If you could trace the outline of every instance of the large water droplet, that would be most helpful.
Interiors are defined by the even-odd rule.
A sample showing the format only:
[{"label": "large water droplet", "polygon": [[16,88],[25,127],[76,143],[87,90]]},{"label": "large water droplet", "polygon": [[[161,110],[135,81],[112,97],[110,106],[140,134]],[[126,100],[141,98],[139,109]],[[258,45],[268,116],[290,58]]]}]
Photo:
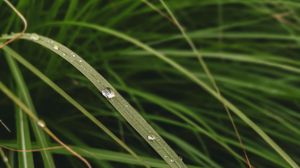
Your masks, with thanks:
[{"label": "large water droplet", "polygon": [[115,95],[114,91],[110,88],[105,88],[105,89],[101,91],[102,95],[107,98],[110,99],[115,97]]},{"label": "large water droplet", "polygon": [[31,39],[35,41],[39,40],[39,36],[37,34],[33,34],[30,36],[30,40]]},{"label": "large water droplet", "polygon": [[148,135],[147,138],[149,141],[153,141],[157,139],[156,138],[155,135]]},{"label": "large water droplet", "polygon": [[58,50],[60,48],[56,45],[55,45],[52,47],[56,50]]},{"label": "large water droplet", "polygon": [[42,128],[46,127],[46,125],[44,121],[42,120],[40,120],[36,123]]}]

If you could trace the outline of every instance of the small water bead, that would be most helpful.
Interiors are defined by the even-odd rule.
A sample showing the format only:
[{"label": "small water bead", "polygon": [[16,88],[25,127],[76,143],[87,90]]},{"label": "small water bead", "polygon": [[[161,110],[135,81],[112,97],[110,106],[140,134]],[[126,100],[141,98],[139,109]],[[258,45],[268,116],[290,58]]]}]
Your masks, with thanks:
[{"label": "small water bead", "polygon": [[114,92],[111,88],[106,88],[101,91],[101,92],[103,96],[109,99],[111,99],[115,97],[116,96]]},{"label": "small water bead", "polygon": [[71,54],[73,55],[71,56],[75,58],[77,56],[75,54]]},{"label": "small water bead", "polygon": [[175,160],[170,158],[169,160],[169,156],[165,155],[164,154],[164,158],[168,161],[172,163],[176,162],[175,161]]},{"label": "small water bead", "polygon": [[82,61],[80,58],[79,62],[81,63]]},{"label": "small water bead", "polygon": [[148,135],[147,138],[149,141],[153,141],[157,139],[156,138],[154,135]]},{"label": "small water bead", "polygon": [[42,128],[46,127],[46,125],[44,121],[42,120],[40,120],[36,123]]},{"label": "small water bead", "polygon": [[35,41],[39,40],[39,36],[37,34],[33,34],[30,36],[30,40],[31,39]]},{"label": "small water bead", "polygon": [[63,53],[61,54],[64,56],[67,54]]},{"label": "small water bead", "polygon": [[5,156],[3,156],[3,162],[6,162],[4,163],[8,162],[8,158]]},{"label": "small water bead", "polygon": [[60,48],[56,45],[55,45],[52,47],[56,50],[58,50]]}]

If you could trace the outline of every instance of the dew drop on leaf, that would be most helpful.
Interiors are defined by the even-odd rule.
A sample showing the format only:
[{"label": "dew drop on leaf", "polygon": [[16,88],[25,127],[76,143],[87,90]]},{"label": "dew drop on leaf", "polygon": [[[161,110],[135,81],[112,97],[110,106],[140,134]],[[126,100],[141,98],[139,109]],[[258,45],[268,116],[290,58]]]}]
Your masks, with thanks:
[{"label": "dew drop on leaf", "polygon": [[40,120],[36,123],[42,128],[46,127],[46,125],[44,121],[42,120]]},{"label": "dew drop on leaf", "polygon": [[109,88],[106,88],[101,91],[101,92],[103,96],[109,99],[116,97],[115,96],[115,94],[113,90]]},{"label": "dew drop on leaf", "polygon": [[56,50],[58,50],[60,48],[56,45],[55,45],[52,47]]},{"label": "dew drop on leaf", "polygon": [[153,141],[157,139],[156,138],[154,135],[148,135],[147,138],[149,141]]},{"label": "dew drop on leaf", "polygon": [[8,158],[5,156],[3,156],[3,162],[8,162]]}]

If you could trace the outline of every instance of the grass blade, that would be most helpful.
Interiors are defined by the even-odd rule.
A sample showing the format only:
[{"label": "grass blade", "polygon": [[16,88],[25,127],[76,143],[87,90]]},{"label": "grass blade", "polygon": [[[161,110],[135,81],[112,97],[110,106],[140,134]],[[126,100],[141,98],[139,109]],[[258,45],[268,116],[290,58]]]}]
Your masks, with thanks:
[{"label": "grass blade", "polygon": [[2,148],[0,146],[0,155],[6,167],[7,168],[11,168],[11,167],[9,163],[9,161]]},{"label": "grass blade", "polygon": [[34,168],[35,166],[34,167],[33,157],[31,152],[26,152],[27,149],[31,149],[32,148],[31,145],[30,130],[29,128],[27,116],[25,115],[24,114],[21,109],[17,107],[16,112],[16,116],[17,134],[18,148],[24,151],[19,153],[18,152],[18,157],[19,165],[18,163],[19,168]]},{"label": "grass blade", "polygon": [[18,54],[8,47],[5,47],[4,50],[6,52],[12,57],[18,61],[32,72],[47,84],[52,88],[59,94],[86,116],[88,118],[108,135],[116,142],[133,156],[138,160],[142,162],[143,162],[135,152],[112,132],[102,123],[95,117],[82,106],[69,95],[62,89],[36,68],[24,59]]},{"label": "grass blade", "polygon": [[103,95],[108,94],[112,94],[106,96],[108,100],[114,107],[127,121],[131,125],[165,161],[172,167],[177,168],[175,167],[181,168],[186,167],[182,160],[179,157],[172,149],[162,138],[147,122],[110,84],[94,69],[79,56],[69,49],[61,44],[50,39],[45,37],[39,36],[35,34],[25,34],[22,38],[35,42],[51,50],[59,55],[70,63],[75,67],[90,80]]},{"label": "grass blade", "polygon": [[151,53],[155,56],[167,63],[174,68],[180,72],[185,76],[191,80],[211,94],[211,95],[224,104],[233,112],[239,117],[257,133],[268,144],[290,165],[294,168],[298,168],[299,167],[297,163],[269,136],[255,123],[238,108],[224,97],[220,95],[215,91],[211,87],[201,80],[194,74],[187,69],[168,57],[157,51],[151,47],[141,42],[140,41],[125,34],[112,29],[97,25],[83,22],[74,22],[70,21],[68,22],[53,22],[48,25],[55,25],[61,24],[78,26],[82,27],[86,27],[92,29],[109,34],[129,42]]},{"label": "grass blade", "polygon": [[31,108],[29,108],[9,89],[0,81],[0,90],[9,98],[18,106],[22,109],[22,111],[28,115],[31,119],[32,120],[36,122],[40,128],[41,128],[54,140],[58,143],[64,148],[70,152],[71,154],[75,156],[79,159],[89,168],[91,168],[91,166],[89,162],[79,154],[66,144],[62,141],[49,129],[47,127],[45,122],[37,117],[34,112],[29,109]]},{"label": "grass blade", "polygon": [[[18,66],[14,60],[7,54],[6,57],[9,66],[11,70],[16,83],[17,87],[20,91],[20,97],[25,100],[24,101],[25,103],[34,113],[36,116],[36,111],[35,109],[28,90],[26,84],[24,80],[21,72],[18,67]],[[31,125],[38,143],[44,148],[48,148],[48,143],[47,139],[45,135],[38,125],[34,122],[31,122]],[[44,167],[47,168],[54,168],[55,166],[53,159],[50,153],[49,152],[45,150],[46,151],[41,151],[41,154],[44,162]],[[20,118],[20,120],[24,119],[25,122],[26,120],[26,116],[22,115],[23,114],[18,114]],[[27,128],[27,132],[29,130],[26,126],[25,127],[26,123],[23,124],[25,124],[23,128]],[[29,167],[34,167],[31,165],[29,165]],[[17,113],[20,113],[19,109]],[[23,145],[22,149],[25,148]],[[30,146],[28,146],[29,148],[30,150]],[[26,137],[29,138],[29,137],[30,136]],[[25,142],[28,143],[30,142]]]}]

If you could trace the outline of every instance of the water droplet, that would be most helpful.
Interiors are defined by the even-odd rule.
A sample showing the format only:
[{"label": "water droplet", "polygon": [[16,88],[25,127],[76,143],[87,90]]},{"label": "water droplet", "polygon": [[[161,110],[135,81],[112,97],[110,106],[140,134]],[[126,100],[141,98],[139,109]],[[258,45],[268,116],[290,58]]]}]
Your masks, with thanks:
[{"label": "water droplet", "polygon": [[30,37],[31,39],[35,41],[39,40],[39,36],[36,34],[32,34]]},{"label": "water droplet", "polygon": [[79,61],[80,62],[82,62],[81,58]]},{"label": "water droplet", "polygon": [[76,57],[76,55],[74,54],[72,54],[72,57]]},{"label": "water droplet", "polygon": [[60,48],[56,45],[55,45],[52,47],[56,50],[58,50]]},{"label": "water droplet", "polygon": [[67,54],[63,53],[61,54],[64,56]]},{"label": "water droplet", "polygon": [[102,95],[107,98],[110,99],[115,97],[115,94],[112,89],[108,88],[105,88],[105,89],[101,91]]},{"label": "water droplet", "polygon": [[8,158],[5,156],[3,156],[3,160],[4,162],[8,162]]},{"label": "water droplet", "polygon": [[157,139],[156,138],[154,135],[148,135],[147,138],[149,141],[153,141]]},{"label": "water droplet", "polygon": [[172,163],[176,162],[172,159],[170,159],[170,162]]},{"label": "water droplet", "polygon": [[40,120],[36,123],[42,128],[46,127],[46,125],[44,121],[42,120]]}]

